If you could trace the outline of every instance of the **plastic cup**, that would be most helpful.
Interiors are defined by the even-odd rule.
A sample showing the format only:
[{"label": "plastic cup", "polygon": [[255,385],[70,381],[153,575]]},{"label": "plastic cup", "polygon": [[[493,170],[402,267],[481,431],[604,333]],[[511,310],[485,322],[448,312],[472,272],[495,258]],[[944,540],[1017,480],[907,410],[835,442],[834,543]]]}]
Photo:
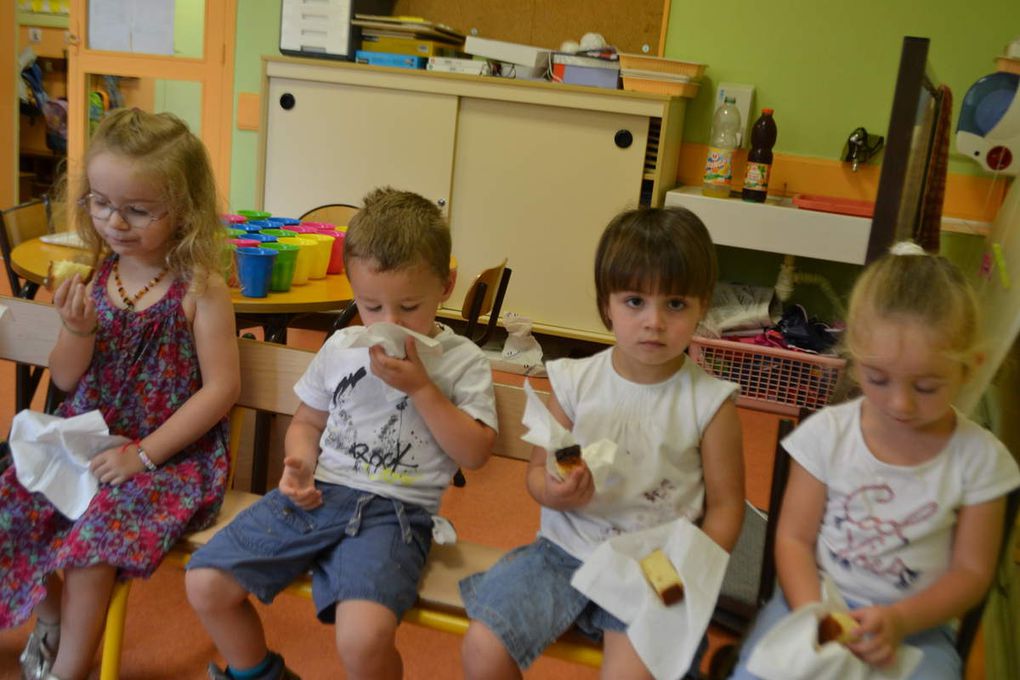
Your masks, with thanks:
[{"label": "plastic cup", "polygon": [[286,243],[273,242],[267,243],[262,247],[277,250],[277,257],[273,267],[270,285],[270,290],[274,292],[285,292],[290,289],[294,274],[297,258],[300,250],[299,246]]},{"label": "plastic cup", "polygon": [[253,225],[258,227],[262,229],[274,228],[275,225],[267,219],[263,220],[250,220],[245,224],[249,225]]},{"label": "plastic cup", "polygon": [[288,225],[297,225],[301,223],[299,219],[290,217],[276,216],[265,218],[265,221],[272,223],[274,227],[280,227]]},{"label": "plastic cup", "polygon": [[245,238],[228,239],[227,242],[239,248],[242,247],[258,247],[261,243],[256,239],[250,239],[245,237]]},{"label": "plastic cup", "polygon": [[327,269],[327,274],[342,274],[344,270],[343,253],[345,236],[344,232],[335,231],[332,235],[334,238],[329,263]]},{"label": "plastic cup", "polygon": [[229,228],[226,230],[229,238],[243,238],[248,232],[241,229],[233,228]]},{"label": "plastic cup", "polygon": [[246,235],[245,239],[256,240],[261,244],[273,242],[277,241],[277,237],[273,235],[264,233],[264,231],[262,232],[250,233]]},{"label": "plastic cup", "polygon": [[235,224],[247,222],[247,218],[245,216],[238,214],[223,214],[219,216],[221,220],[224,224]]},{"label": "plastic cup", "polygon": [[295,234],[295,232],[280,228],[269,228],[267,229],[262,229],[259,233],[265,234],[273,236],[277,238],[286,237],[293,237]]},{"label": "plastic cup", "polygon": [[290,231],[296,234],[300,234],[317,233],[318,229],[304,224],[298,225],[288,225],[282,228],[286,230]]},{"label": "plastic cup", "polygon": [[241,294],[245,297],[262,298],[268,295],[274,265],[277,255],[277,251],[270,249],[258,247],[239,247],[236,252],[238,268],[238,276],[241,286]]},{"label": "plastic cup", "polygon": [[315,257],[309,273],[309,278],[314,279],[320,279],[326,276],[331,259],[332,249],[336,237],[320,233],[310,233],[306,234],[302,234],[301,238],[311,239],[316,243],[315,253]]},{"label": "plastic cup", "polygon": [[295,236],[296,237],[281,238],[276,242],[298,246],[299,249],[295,265],[292,281],[292,285],[302,285],[308,282],[312,265],[315,259],[316,242],[312,239]]},{"label": "plastic cup", "polygon": [[262,227],[255,223],[249,222],[245,223],[236,224],[235,228],[242,231],[246,233],[256,233],[261,231]]},{"label": "plastic cup", "polygon": [[301,222],[300,224],[303,226],[309,227],[317,229],[333,229],[336,227],[332,223],[322,222]]},{"label": "plastic cup", "polygon": [[262,220],[272,216],[270,212],[254,210],[238,210],[237,213],[249,220]]}]

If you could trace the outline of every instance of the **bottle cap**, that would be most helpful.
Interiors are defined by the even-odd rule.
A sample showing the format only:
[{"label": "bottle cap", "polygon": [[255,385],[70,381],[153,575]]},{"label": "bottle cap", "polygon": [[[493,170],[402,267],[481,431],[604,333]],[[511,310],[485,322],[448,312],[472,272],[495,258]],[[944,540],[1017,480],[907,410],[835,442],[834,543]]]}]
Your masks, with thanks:
[{"label": "bottle cap", "polygon": [[772,115],[775,111],[771,108],[763,108],[761,113],[768,115]]}]

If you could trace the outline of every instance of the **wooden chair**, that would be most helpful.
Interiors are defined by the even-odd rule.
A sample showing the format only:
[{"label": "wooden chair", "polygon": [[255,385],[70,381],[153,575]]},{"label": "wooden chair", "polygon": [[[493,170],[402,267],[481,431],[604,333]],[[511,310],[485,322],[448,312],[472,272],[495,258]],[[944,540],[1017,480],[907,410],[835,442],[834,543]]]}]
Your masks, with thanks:
[{"label": "wooden chair", "polygon": [[[464,334],[481,347],[488,342],[497,324],[501,308],[512,272],[505,258],[499,265],[482,271],[476,278],[467,292],[461,310],[461,315],[468,323]],[[477,338],[474,334],[480,317],[487,314],[489,318],[482,334]]]},{"label": "wooden chair", "polygon": [[3,226],[0,230],[0,253],[3,257],[6,271],[13,296],[32,299],[38,289],[38,284],[22,279],[13,269],[10,262],[11,251],[25,241],[39,237],[51,232],[50,223],[51,214],[49,201],[45,196],[15,206],[0,212],[0,222]]},{"label": "wooden chair", "polygon": [[325,222],[340,226],[347,226],[351,217],[358,212],[359,208],[351,204],[327,204],[311,209],[299,217],[303,222]]},{"label": "wooden chair", "polygon": [[[15,206],[0,213],[0,252],[4,260],[4,265],[13,296],[27,299],[33,299],[39,288],[38,284],[22,278],[15,272],[11,264],[11,253],[14,248],[24,242],[41,236],[51,232],[50,224],[51,214],[48,198],[42,197]],[[29,406],[44,372],[43,368],[33,367],[20,363],[16,365],[15,402],[16,411]],[[47,404],[47,411],[53,404],[52,392]]]}]

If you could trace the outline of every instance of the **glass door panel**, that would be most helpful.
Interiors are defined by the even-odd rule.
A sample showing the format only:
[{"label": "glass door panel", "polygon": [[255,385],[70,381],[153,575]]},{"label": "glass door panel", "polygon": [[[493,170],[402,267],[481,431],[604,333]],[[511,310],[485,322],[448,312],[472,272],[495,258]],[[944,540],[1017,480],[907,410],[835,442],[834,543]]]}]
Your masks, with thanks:
[{"label": "glass door panel", "polygon": [[104,112],[121,107],[134,107],[154,113],[170,112],[182,119],[197,136],[202,137],[202,113],[203,89],[202,82],[159,78],[135,77],[88,73],[85,78],[87,89],[81,99],[85,104],[90,137]]}]

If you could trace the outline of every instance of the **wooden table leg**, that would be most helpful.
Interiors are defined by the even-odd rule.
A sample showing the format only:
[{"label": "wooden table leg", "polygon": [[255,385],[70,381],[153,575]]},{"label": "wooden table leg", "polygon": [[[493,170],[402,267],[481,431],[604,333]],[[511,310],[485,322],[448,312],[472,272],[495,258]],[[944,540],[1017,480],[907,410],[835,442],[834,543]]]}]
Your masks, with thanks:
[{"label": "wooden table leg", "polygon": [[[268,489],[268,458],[272,424],[275,417],[271,414],[263,412],[256,412],[255,417],[251,480],[250,484],[252,493],[265,494]],[[265,341],[285,345],[287,341],[287,325],[291,319],[290,315],[268,315],[263,322],[264,337]]]}]

